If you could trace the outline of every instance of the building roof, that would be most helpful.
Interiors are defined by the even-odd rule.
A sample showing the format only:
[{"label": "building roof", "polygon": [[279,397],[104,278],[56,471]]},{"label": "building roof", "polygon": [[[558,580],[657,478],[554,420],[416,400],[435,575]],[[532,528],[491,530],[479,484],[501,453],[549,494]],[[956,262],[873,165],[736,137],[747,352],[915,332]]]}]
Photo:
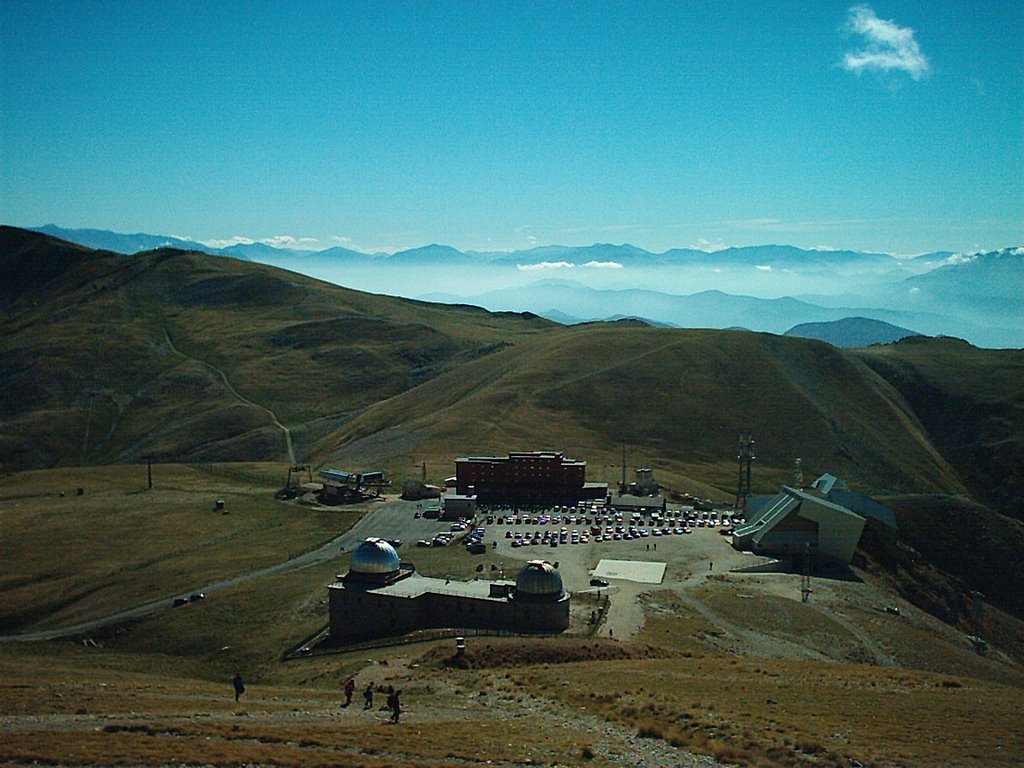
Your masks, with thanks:
[{"label": "building roof", "polygon": [[543,450],[541,451],[511,451],[505,456],[476,456],[460,457],[456,459],[456,463],[507,463],[514,460],[523,459],[535,459],[558,460],[564,465],[586,466],[586,461],[564,457],[561,451]]},{"label": "building roof", "polygon": [[400,558],[393,546],[381,538],[368,538],[359,544],[350,556],[349,569],[351,573],[379,575],[394,573],[400,569]]},{"label": "building roof", "polygon": [[860,492],[832,490],[828,495],[829,500],[867,518],[874,519],[891,528],[897,529],[897,522],[893,510]]},{"label": "building roof", "polygon": [[549,563],[545,561],[536,560],[528,562],[520,571],[516,579],[516,595],[543,596],[561,595],[564,591],[561,577],[557,570]]},{"label": "building roof", "polygon": [[628,494],[617,494],[612,497],[611,502],[611,506],[615,508],[626,509],[645,509],[660,510],[664,507],[665,500],[663,496],[639,496]]},{"label": "building roof", "polygon": [[356,476],[352,473],[330,468],[318,470],[317,474],[324,479],[338,483],[347,484],[352,483],[356,481]]},{"label": "building roof", "polygon": [[[371,593],[413,599],[428,593],[445,594],[468,598],[507,601],[507,597],[491,595],[491,585],[498,583],[512,583],[487,580],[453,581],[413,573],[405,578],[373,588]],[[328,587],[335,589],[346,589],[344,582],[338,581]]]}]

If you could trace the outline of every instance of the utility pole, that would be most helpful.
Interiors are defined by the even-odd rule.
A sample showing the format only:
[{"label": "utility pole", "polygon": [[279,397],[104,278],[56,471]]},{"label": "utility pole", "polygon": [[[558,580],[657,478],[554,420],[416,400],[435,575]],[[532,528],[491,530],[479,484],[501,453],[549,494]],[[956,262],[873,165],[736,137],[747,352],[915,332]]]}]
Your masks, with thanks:
[{"label": "utility pole", "polygon": [[626,444],[623,442],[622,449],[622,478],[620,492],[624,494],[626,491],[627,485],[626,480],[627,476],[626,463]]},{"label": "utility pole", "polygon": [[807,603],[812,592],[811,585],[811,556],[810,543],[805,543],[804,548],[804,555],[803,572],[801,576],[801,590],[802,602]]},{"label": "utility pole", "polygon": [[751,468],[752,462],[755,458],[754,443],[749,427],[740,433],[737,457],[739,464],[739,473],[737,491],[734,507],[738,509],[743,509],[751,493]]}]

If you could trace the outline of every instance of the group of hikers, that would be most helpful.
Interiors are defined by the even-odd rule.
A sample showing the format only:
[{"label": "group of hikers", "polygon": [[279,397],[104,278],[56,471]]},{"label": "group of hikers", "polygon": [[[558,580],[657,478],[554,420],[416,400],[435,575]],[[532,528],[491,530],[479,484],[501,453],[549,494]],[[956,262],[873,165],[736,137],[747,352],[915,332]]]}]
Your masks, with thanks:
[{"label": "group of hikers", "polygon": [[[391,723],[398,723],[401,712],[400,690],[396,690],[393,686],[389,685],[386,690],[387,696],[385,705],[381,709],[391,709],[390,719]],[[355,681],[353,677],[348,677],[343,687],[345,698],[342,708],[346,708],[351,705],[355,691]],[[363,710],[369,710],[373,708],[374,689],[373,682],[367,684],[363,692],[364,704]],[[236,703],[245,691],[244,681],[237,671],[232,680]]]},{"label": "group of hikers", "polygon": [[[391,709],[391,713],[390,721],[398,724],[401,712],[400,690],[396,690],[393,686],[389,685],[386,690],[387,696],[385,705],[380,709]],[[351,677],[346,680],[344,687],[345,700],[342,707],[346,708],[351,705],[355,690],[355,679]],[[373,708],[374,689],[373,682],[367,684],[363,692],[364,710],[369,710]]]}]

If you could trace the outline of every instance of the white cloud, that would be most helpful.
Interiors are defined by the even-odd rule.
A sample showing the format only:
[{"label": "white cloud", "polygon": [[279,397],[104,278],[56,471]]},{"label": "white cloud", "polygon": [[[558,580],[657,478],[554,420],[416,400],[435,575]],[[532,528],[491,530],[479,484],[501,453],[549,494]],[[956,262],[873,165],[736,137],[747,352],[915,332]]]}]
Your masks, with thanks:
[{"label": "white cloud", "polygon": [[517,269],[521,271],[539,271],[561,269],[569,269],[574,268],[574,264],[564,261],[558,262],[542,262],[534,264],[518,264]]},{"label": "white cloud", "polygon": [[770,271],[772,270],[772,266],[770,265],[756,265],[755,268],[760,271]]},{"label": "white cloud", "polygon": [[331,236],[331,240],[340,245],[346,246],[352,243],[352,239],[348,237],[339,235]]},{"label": "white cloud", "polygon": [[705,238],[699,238],[695,247],[706,252],[711,253],[723,250],[730,247],[720,240],[712,241]]},{"label": "white cloud", "polygon": [[864,71],[885,73],[903,71],[916,81],[929,74],[930,64],[914,37],[914,30],[909,27],[901,27],[892,20],[880,19],[868,5],[856,5],[849,8],[847,24],[849,30],[863,37],[864,47],[844,53],[842,65],[846,70],[858,74]]},{"label": "white cloud", "polygon": [[621,263],[613,261],[590,261],[582,265],[584,268],[607,269],[621,269],[624,267]]},{"label": "white cloud", "polygon": [[235,236],[225,239],[211,239],[200,241],[205,245],[216,248],[224,248],[236,245],[250,245],[259,243],[278,248],[316,250],[320,248],[321,244],[318,238],[310,237],[297,237],[290,235],[279,235],[266,238],[255,239],[243,236]]},{"label": "white cloud", "polygon": [[261,243],[274,247],[280,248],[309,249],[315,248],[319,246],[319,239],[311,237],[297,237],[290,235],[278,235],[260,240]]},{"label": "white cloud", "polygon": [[956,253],[949,256],[941,262],[944,265],[954,265],[968,263],[975,260],[977,256],[976,254],[968,254]]},{"label": "white cloud", "polygon": [[249,238],[240,236],[235,236],[227,239],[211,239],[199,241],[206,245],[215,248],[223,248],[235,245],[246,244],[246,245],[253,244],[255,241]]}]

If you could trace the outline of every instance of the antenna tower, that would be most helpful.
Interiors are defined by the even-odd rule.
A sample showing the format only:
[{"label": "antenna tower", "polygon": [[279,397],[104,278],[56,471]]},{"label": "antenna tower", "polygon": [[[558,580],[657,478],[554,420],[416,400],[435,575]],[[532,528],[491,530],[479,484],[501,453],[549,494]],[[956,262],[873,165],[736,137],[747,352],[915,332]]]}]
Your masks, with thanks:
[{"label": "antenna tower", "polygon": [[803,571],[801,577],[801,590],[802,602],[807,603],[813,590],[811,587],[811,552],[809,543],[805,543],[804,550],[804,554]]},{"label": "antenna tower", "polygon": [[735,509],[741,509],[745,507],[747,500],[751,494],[751,463],[755,459],[754,442],[750,429],[746,429],[740,433],[737,457],[739,464],[739,472],[737,492],[735,504]]},{"label": "antenna tower", "polygon": [[620,493],[626,493],[627,487],[626,451],[626,444],[624,442],[622,448],[622,477],[620,489]]}]

